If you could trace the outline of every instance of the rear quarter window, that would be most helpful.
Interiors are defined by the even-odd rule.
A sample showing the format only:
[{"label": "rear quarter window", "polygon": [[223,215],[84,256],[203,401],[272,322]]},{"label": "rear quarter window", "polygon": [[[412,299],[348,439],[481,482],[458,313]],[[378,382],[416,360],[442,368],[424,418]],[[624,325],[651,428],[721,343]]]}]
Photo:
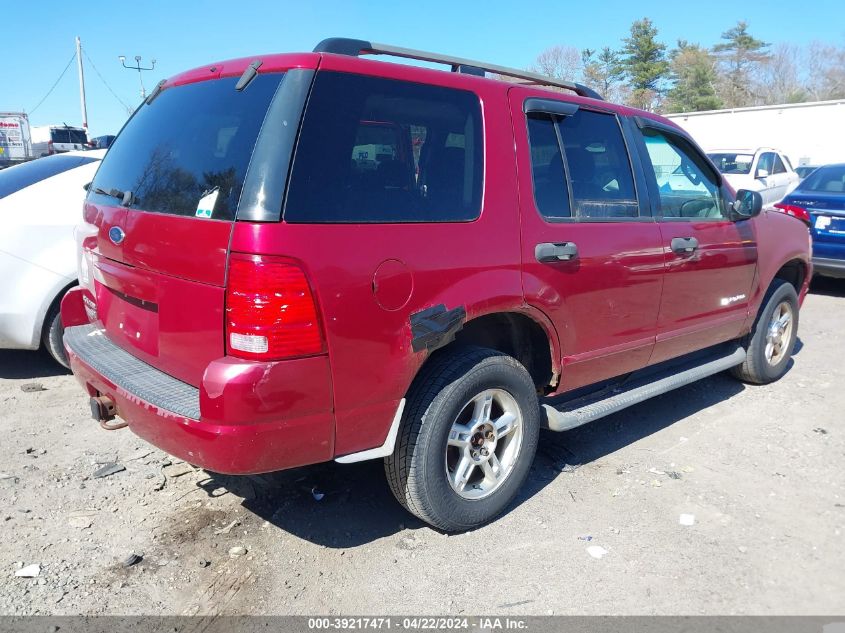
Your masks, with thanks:
[{"label": "rear quarter window", "polygon": [[270,103],[283,75],[269,73],[257,76],[243,92],[235,91],[236,77],[211,80],[164,89],[152,102],[141,107],[111,145],[89,193],[89,199],[104,204],[116,204],[116,199],[93,192],[95,187],[107,191],[114,189],[133,192],[132,209],[168,214],[227,220],[234,219],[245,175],[259,131]]},{"label": "rear quarter window", "polygon": [[0,199],[10,195],[22,189],[69,170],[96,161],[96,158],[64,155],[56,155],[41,158],[8,168],[0,171]]},{"label": "rear quarter window", "polygon": [[453,222],[474,220],[480,215],[483,158],[480,100],[471,92],[414,83],[335,72],[322,72],[317,74],[304,118],[291,173],[284,213],[285,221],[294,223]]}]

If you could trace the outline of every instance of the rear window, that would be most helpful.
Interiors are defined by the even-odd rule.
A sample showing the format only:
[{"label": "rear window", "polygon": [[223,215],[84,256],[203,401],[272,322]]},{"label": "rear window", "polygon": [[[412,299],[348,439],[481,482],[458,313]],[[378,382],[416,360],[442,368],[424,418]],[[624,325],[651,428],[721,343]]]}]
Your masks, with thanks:
[{"label": "rear window", "polygon": [[89,193],[90,199],[101,204],[118,204],[114,198],[94,193],[94,187],[107,191],[114,189],[133,192],[133,209],[167,214],[227,220],[234,219],[247,167],[267,109],[283,75],[270,73],[257,76],[242,93],[235,90],[238,77],[212,80],[165,89],[149,104],[141,107],[111,145]]},{"label": "rear window", "polygon": [[61,129],[51,129],[51,139],[53,143],[87,144],[87,139],[86,134],[83,130],[65,129],[59,128]]},{"label": "rear window", "polygon": [[482,130],[479,98],[471,92],[393,80],[330,72],[318,73],[306,111],[292,169],[284,214],[287,222],[342,223],[395,222],[449,222],[474,220],[480,214],[482,183]]},{"label": "rear window", "polygon": [[10,195],[24,188],[61,173],[97,160],[96,158],[91,157],[71,156],[62,154],[41,158],[5,169],[0,172],[0,199]]},{"label": "rear window", "polygon": [[801,191],[806,191],[830,193],[845,193],[845,165],[834,165],[836,166],[822,167],[818,168],[805,179],[799,187]]}]

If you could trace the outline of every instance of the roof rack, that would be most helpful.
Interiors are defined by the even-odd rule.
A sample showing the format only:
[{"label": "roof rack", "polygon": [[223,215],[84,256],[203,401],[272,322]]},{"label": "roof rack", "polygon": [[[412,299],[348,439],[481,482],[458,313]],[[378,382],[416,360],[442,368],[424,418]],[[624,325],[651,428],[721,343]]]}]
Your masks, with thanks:
[{"label": "roof rack", "polygon": [[449,65],[452,71],[484,77],[486,72],[527,80],[532,83],[563,88],[574,92],[579,96],[602,100],[602,97],[597,92],[586,86],[573,82],[557,79],[531,72],[472,60],[356,39],[346,38],[329,38],[323,40],[314,48],[314,52],[331,53],[358,57],[362,54],[380,54]]}]

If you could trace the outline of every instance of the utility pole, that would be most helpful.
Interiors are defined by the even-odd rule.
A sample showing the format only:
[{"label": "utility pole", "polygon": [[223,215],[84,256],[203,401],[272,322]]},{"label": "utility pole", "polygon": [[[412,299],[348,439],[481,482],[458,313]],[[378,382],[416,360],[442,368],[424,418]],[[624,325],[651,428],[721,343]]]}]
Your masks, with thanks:
[{"label": "utility pole", "polygon": [[87,112],[84,79],[84,74],[82,58],[81,41],[79,35],[76,38],[76,54],[78,65],[79,84],[80,92],[80,102],[82,118],[82,124],[87,136],[88,128]]},{"label": "utility pole", "polygon": [[124,68],[132,70],[137,70],[139,74],[140,89],[140,93],[142,100],[146,98],[146,93],[142,76],[142,71],[150,71],[154,69],[156,63],[156,59],[152,59],[150,68],[141,66],[141,56],[135,56],[136,65],[126,65],[126,57],[122,55],[118,58]]}]

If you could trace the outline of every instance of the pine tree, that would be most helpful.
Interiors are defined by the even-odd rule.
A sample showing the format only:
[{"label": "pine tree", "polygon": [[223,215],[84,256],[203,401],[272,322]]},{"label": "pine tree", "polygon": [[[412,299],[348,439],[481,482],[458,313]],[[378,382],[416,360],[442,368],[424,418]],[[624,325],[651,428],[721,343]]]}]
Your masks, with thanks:
[{"label": "pine tree", "polygon": [[670,70],[673,87],[667,94],[666,111],[671,112],[686,112],[718,109],[723,105],[716,93],[717,74],[714,60],[707,50],[698,45],[679,40],[677,48],[670,52]]},{"label": "pine tree", "polygon": [[736,26],[721,34],[722,43],[713,46],[713,51],[720,60],[724,70],[721,91],[721,96],[727,107],[741,107],[755,104],[755,97],[753,87],[753,73],[769,56],[767,50],[769,44],[750,35],[747,22],[739,21]]},{"label": "pine tree", "polygon": [[653,109],[657,106],[670,65],[666,59],[666,46],[656,40],[658,31],[648,17],[634,22],[630,28],[630,37],[623,39],[622,64],[632,89],[631,104],[644,109]]},{"label": "pine tree", "polygon": [[619,100],[620,84],[624,78],[625,72],[621,62],[619,53],[606,46],[597,53],[594,49],[586,49],[582,50],[583,81],[588,86],[599,92],[605,99],[613,101]]}]

